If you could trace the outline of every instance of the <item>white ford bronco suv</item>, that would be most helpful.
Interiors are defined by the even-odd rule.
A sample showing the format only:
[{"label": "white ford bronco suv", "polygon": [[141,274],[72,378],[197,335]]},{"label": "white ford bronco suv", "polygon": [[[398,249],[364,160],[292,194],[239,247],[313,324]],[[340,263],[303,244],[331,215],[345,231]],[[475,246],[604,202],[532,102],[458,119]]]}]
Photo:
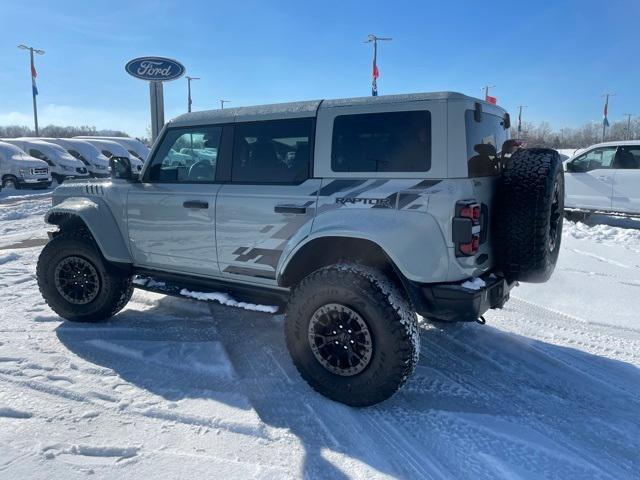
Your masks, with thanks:
[{"label": "white ford bronco suv", "polygon": [[166,124],[139,175],[128,158],[111,158],[112,179],[66,182],[56,190],[45,221],[58,227],[40,255],[36,272],[42,296],[56,313],[70,321],[99,322],[117,314],[130,299],[136,275],[175,287],[224,292],[241,301],[285,306],[285,340],[298,371],[313,388],[330,398],[354,406],[370,406],[393,395],[413,371],[419,356],[418,314],[430,321],[477,321],[487,309],[502,307],[517,281],[543,282],[550,277],[560,248],[565,178],[558,153],[547,149],[511,149],[509,137],[510,116],[500,107],[456,93],[446,92],[303,102],[187,113]]}]

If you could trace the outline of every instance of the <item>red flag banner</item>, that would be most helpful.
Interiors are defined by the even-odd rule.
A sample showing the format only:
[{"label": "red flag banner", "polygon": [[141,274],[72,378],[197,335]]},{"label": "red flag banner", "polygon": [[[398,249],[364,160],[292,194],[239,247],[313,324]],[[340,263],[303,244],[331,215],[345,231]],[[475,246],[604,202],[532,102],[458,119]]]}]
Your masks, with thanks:
[{"label": "red flag banner", "polygon": [[489,103],[494,105],[497,104],[497,98],[495,97],[489,96],[491,95],[486,95],[486,96],[485,100]]}]

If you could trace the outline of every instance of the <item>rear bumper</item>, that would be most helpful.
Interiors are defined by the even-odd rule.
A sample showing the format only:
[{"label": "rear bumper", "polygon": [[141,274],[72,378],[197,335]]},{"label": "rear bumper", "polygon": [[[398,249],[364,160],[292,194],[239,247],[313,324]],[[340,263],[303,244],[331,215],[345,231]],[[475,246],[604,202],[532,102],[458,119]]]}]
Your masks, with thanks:
[{"label": "rear bumper", "polygon": [[462,282],[435,284],[422,284],[415,282],[409,282],[408,288],[410,296],[417,313],[424,317],[434,320],[453,322],[466,321],[475,321],[489,309],[501,308],[509,298],[510,291],[516,283],[508,283],[504,278],[490,272],[475,280],[473,284],[469,281]]}]

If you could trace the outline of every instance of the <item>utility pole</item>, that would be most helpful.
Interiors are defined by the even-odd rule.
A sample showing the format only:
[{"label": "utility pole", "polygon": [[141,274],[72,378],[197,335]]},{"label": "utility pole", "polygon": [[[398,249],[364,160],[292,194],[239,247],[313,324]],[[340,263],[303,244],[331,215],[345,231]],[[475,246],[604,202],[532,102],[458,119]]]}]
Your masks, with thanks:
[{"label": "utility pole", "polygon": [[36,77],[37,75],[34,62],[34,53],[40,55],[44,55],[45,51],[21,44],[22,45],[18,45],[18,49],[29,50],[30,54],[30,61],[32,84],[32,95],[34,116],[35,134],[37,136],[39,136],[39,132],[37,112],[37,106],[36,97],[38,94],[36,83]]},{"label": "utility pole", "polygon": [[625,139],[627,140],[631,140],[631,135],[630,126],[632,114],[630,113],[625,113],[622,115],[627,117],[627,125]]},{"label": "utility pole", "polygon": [[191,87],[191,81],[194,80],[198,80],[201,78],[199,77],[184,76],[187,80],[188,84],[188,112],[192,112],[192,106]]},{"label": "utility pole", "polygon": [[526,105],[519,105],[518,108],[519,112],[518,117],[518,126],[517,128],[519,137],[522,130],[522,112],[524,108],[528,108],[527,107]]},{"label": "utility pole", "polygon": [[226,103],[230,103],[230,100],[228,100],[220,99],[221,110],[222,109],[224,109],[224,104]]},{"label": "utility pole", "polygon": [[606,129],[609,125],[608,118],[608,109],[609,99],[611,96],[615,96],[615,93],[605,93],[605,94],[601,96],[605,98],[602,127],[602,142],[606,141],[605,140],[606,133]]},{"label": "utility pole", "polygon": [[379,37],[373,34],[369,34],[364,42],[365,43],[373,43],[374,50],[373,53],[373,58],[372,81],[372,96],[378,96],[377,84],[377,80],[379,76],[379,71],[377,65],[377,41],[390,41],[393,39],[390,37]]}]

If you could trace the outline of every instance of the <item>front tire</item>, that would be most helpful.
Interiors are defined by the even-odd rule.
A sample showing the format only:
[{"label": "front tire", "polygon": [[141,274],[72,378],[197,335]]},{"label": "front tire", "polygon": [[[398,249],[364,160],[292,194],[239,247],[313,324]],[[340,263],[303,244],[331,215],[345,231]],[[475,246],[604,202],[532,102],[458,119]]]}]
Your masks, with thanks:
[{"label": "front tire", "polygon": [[71,231],[58,234],[45,246],[38,259],[36,274],[40,291],[46,302],[56,314],[68,320],[76,322],[99,322],[110,318],[122,309],[129,301],[133,292],[132,277],[113,268],[102,256],[91,236],[85,231]]},{"label": "front tire", "polygon": [[361,407],[376,404],[390,397],[402,386],[413,371],[418,360],[420,346],[416,315],[398,288],[377,270],[353,264],[341,264],[322,268],[303,279],[292,291],[285,318],[285,333],[287,345],[295,365],[302,377],[318,392],[331,399],[348,405]]},{"label": "front tire", "polygon": [[17,178],[11,175],[9,175],[5,177],[4,176],[2,184],[3,188],[14,189],[18,190],[20,187]]}]

